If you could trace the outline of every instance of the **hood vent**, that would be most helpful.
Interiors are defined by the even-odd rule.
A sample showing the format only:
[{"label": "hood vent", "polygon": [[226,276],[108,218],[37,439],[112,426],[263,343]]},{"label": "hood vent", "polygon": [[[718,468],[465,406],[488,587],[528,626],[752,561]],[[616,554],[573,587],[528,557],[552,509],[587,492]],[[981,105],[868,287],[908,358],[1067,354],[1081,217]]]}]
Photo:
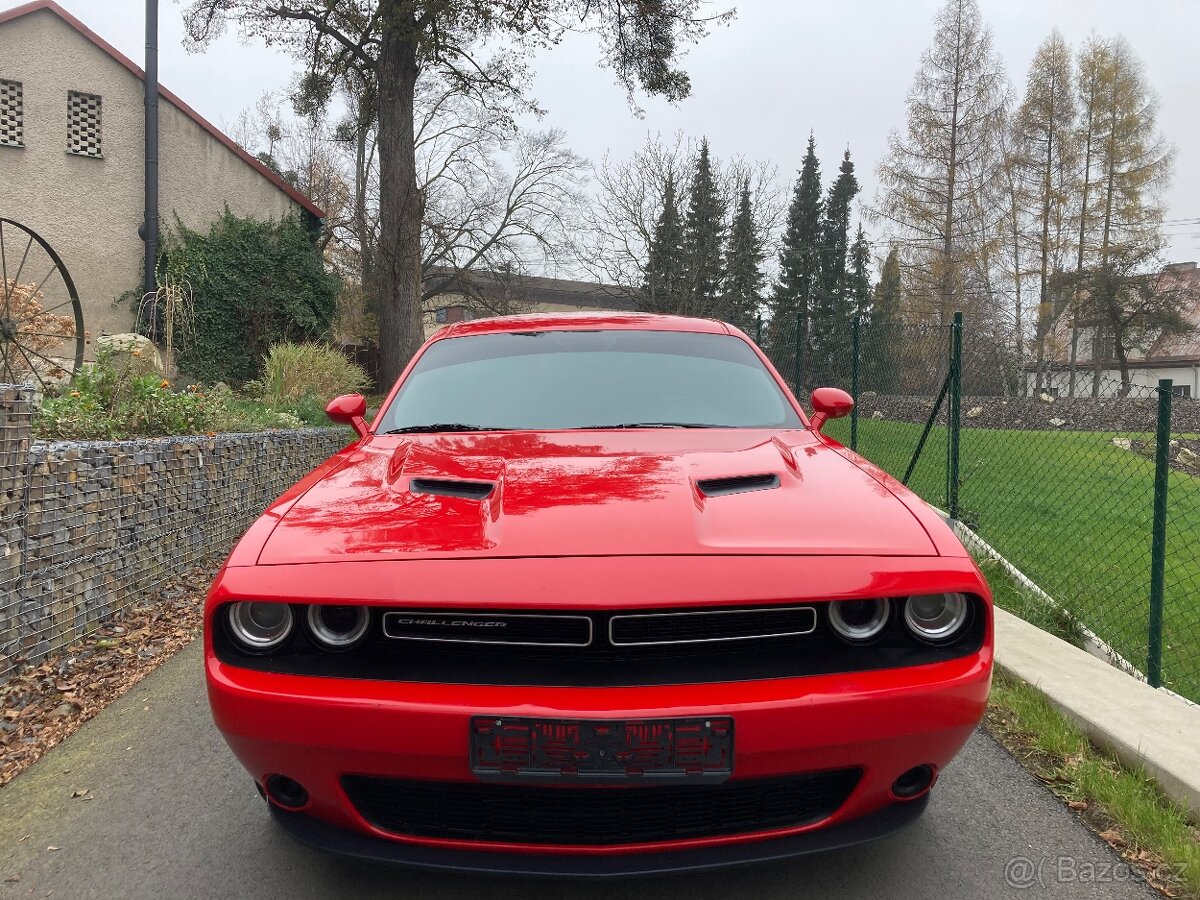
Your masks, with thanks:
[{"label": "hood vent", "polygon": [[780,477],[775,474],[760,474],[696,480],[696,484],[701,493],[708,497],[715,497],[733,494],[780,488]]},{"label": "hood vent", "polygon": [[488,497],[494,489],[494,484],[490,482],[474,482],[452,479],[430,478],[412,478],[409,489],[414,493],[482,500]]}]

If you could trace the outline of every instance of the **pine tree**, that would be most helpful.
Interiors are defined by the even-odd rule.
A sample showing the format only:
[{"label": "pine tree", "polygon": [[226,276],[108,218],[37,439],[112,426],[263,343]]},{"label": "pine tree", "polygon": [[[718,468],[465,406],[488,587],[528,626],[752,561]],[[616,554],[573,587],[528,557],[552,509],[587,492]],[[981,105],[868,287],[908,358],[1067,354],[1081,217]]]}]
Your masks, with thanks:
[{"label": "pine tree", "polygon": [[847,279],[847,298],[853,315],[859,318],[863,328],[870,315],[872,306],[872,290],[870,270],[870,247],[861,224],[859,223],[854,241],[849,250],[849,269]]},{"label": "pine tree", "polygon": [[682,310],[686,302],[684,277],[683,238],[683,228],[680,218],[674,176],[669,173],[663,192],[663,207],[650,242],[640,305],[644,311],[660,313],[676,313]]},{"label": "pine tree", "polygon": [[844,358],[855,307],[847,296],[847,258],[849,239],[850,206],[859,189],[848,148],[844,154],[838,177],[829,189],[821,222],[821,240],[818,254],[820,277],[811,312],[810,339],[815,376],[823,383],[831,382],[846,373],[838,372],[837,362]]},{"label": "pine tree", "polygon": [[772,318],[771,343],[774,362],[786,372],[795,372],[802,368],[808,341],[808,321],[810,306],[820,278],[820,254],[822,210],[821,179],[814,138],[810,133],[808,145],[787,215],[787,221],[779,256],[780,274],[770,302]]},{"label": "pine tree", "polygon": [[703,139],[689,193],[689,203],[683,226],[683,257],[687,288],[687,294],[682,312],[689,315],[713,316],[718,314],[723,265],[722,252],[725,230],[725,205],[714,176],[707,139]]},{"label": "pine tree", "polygon": [[740,192],[739,201],[732,223],[725,258],[725,273],[722,302],[722,318],[752,333],[762,300],[761,291],[764,279],[762,268],[764,256],[762,244],[754,219],[749,181],[745,181]]},{"label": "pine tree", "polygon": [[863,338],[863,357],[867,383],[871,389],[887,393],[895,388],[896,359],[893,354],[897,345],[895,329],[901,320],[902,296],[901,270],[898,251],[894,245],[886,257],[880,272],[880,279],[874,288],[869,325]]}]

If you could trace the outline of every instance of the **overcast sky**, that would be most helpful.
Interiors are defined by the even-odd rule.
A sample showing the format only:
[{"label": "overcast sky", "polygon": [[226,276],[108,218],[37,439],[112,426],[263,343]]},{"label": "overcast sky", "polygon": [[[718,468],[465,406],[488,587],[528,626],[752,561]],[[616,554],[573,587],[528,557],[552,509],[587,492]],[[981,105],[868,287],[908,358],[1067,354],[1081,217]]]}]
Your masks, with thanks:
[{"label": "overcast sky", "polygon": [[[824,176],[835,173],[843,147],[850,146],[866,199],[875,193],[874,169],[891,129],[903,127],[904,101],[922,50],[930,43],[938,0],[744,0],[712,4],[713,10],[738,6],[738,18],[691,50],[685,61],[693,82],[693,97],[677,106],[644,100],[645,118],[634,118],[611,72],[596,68],[597,54],[593,38],[573,37],[539,57],[533,94],[548,112],[541,126],[565,129],[571,149],[591,159],[627,155],[643,143],[648,133],[708,135],[715,154],[770,158],[791,178],[800,162],[809,131],[815,134]],[[1103,35],[1124,34],[1144,63],[1148,79],[1160,98],[1159,127],[1177,151],[1174,180],[1168,195],[1168,220],[1200,219],[1200,68],[1196,38],[1200,28],[1200,0],[980,0],[983,12],[1012,81],[1021,91],[1026,70],[1037,46],[1054,26],[1075,46],[1093,30]],[[202,54],[188,54],[182,47],[181,5],[165,0],[160,13],[160,81],[213,122],[227,128],[265,92],[287,87],[296,64],[286,56],[229,34]],[[134,0],[58,0],[86,24],[140,64],[144,53],[143,4]],[[1200,259],[1200,225],[1168,225],[1173,261]]]}]

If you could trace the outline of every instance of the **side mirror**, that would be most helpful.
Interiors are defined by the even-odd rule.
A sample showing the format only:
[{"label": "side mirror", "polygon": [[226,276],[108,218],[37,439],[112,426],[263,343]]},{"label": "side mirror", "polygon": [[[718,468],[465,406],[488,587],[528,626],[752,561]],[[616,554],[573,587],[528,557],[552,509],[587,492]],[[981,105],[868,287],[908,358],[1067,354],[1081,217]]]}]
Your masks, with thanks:
[{"label": "side mirror", "polygon": [[334,423],[350,425],[360,437],[365,436],[368,428],[364,417],[366,413],[366,398],[360,394],[347,394],[335,398],[328,403],[325,409],[327,415]]},{"label": "side mirror", "polygon": [[827,420],[845,417],[852,412],[854,405],[854,400],[846,391],[831,387],[822,387],[814,390],[811,396],[811,401],[814,412],[810,422],[813,429],[819,432]]}]

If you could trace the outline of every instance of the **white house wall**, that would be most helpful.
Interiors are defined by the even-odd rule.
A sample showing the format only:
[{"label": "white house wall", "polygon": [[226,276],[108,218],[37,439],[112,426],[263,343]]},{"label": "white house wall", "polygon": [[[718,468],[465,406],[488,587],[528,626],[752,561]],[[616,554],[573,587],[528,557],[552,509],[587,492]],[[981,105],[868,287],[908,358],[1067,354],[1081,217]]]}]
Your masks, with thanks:
[{"label": "white house wall", "polygon": [[[1133,386],[1132,393],[1142,395],[1157,388],[1160,379],[1168,378],[1173,380],[1174,386],[1190,386],[1192,398],[1200,398],[1200,366],[1178,367],[1130,368],[1130,380]],[[1121,385],[1121,374],[1118,368],[1106,368],[1101,370],[1099,396],[1104,397],[1118,397]],[[1056,388],[1060,396],[1068,396],[1070,377],[1067,371],[1054,371],[1043,377],[1043,385]],[[1086,397],[1091,396],[1094,373],[1090,368],[1081,368],[1076,371],[1076,396]],[[1033,394],[1037,384],[1035,373],[1027,373],[1028,390]]]}]

